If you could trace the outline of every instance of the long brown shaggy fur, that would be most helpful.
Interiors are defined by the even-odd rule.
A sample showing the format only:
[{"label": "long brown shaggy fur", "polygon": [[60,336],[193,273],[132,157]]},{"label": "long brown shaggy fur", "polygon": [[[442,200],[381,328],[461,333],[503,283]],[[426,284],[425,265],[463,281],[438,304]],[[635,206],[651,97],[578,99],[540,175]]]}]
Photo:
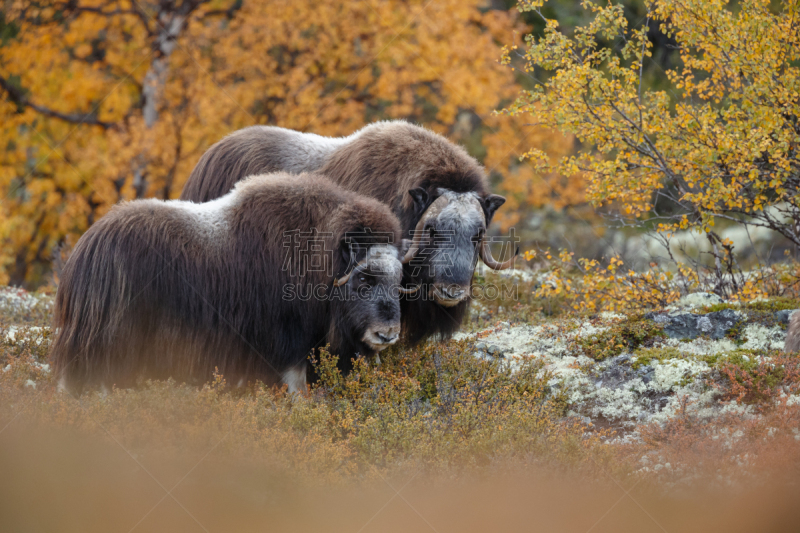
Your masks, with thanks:
[{"label": "long brown shaggy fur", "polygon": [[[215,368],[235,384],[241,379],[275,382],[283,371],[303,363],[312,348],[332,341],[332,351],[353,352],[355,340],[341,318],[344,304],[328,299],[283,299],[282,292],[288,284],[321,284],[331,288],[334,277],[342,276],[349,266],[339,248],[345,234],[369,228],[374,232],[389,232],[400,247],[399,222],[383,203],[344,190],[318,175],[291,176],[281,173],[242,181],[227,197],[201,206],[174,201],[142,200],[117,205],[84,234],[65,266],[55,302],[54,325],[57,330],[51,356],[56,375],[70,387],[79,389],[85,384],[130,386],[139,376],[194,381],[208,380]],[[312,271],[305,273],[283,268],[290,250],[293,263],[309,261],[314,249],[303,234],[297,247],[285,247],[285,231],[314,229],[331,234],[325,237],[325,250],[331,250],[332,271]],[[360,242],[363,256],[372,244],[367,234]]]},{"label": "long brown shaggy fur", "polygon": [[788,353],[791,352],[800,352],[800,311],[797,311],[792,314],[788,328],[785,344],[784,351]]},{"label": "long brown shaggy fur", "polygon": [[[482,200],[489,194],[488,180],[482,166],[461,147],[424,128],[401,121],[373,123],[347,138],[333,139],[274,127],[256,126],[237,131],[218,142],[203,155],[184,186],[181,198],[197,202],[205,202],[223,195],[238,181],[251,174],[280,169],[290,172],[318,170],[332,180],[348,189],[376,199],[390,206],[401,222],[404,236],[414,229],[422,214],[407,191],[421,187],[427,191],[430,203],[438,197],[437,189],[442,188],[457,192],[476,192]],[[433,335],[447,337],[458,330],[468,311],[469,299],[449,308],[421,299],[402,299],[402,314],[404,337],[412,344]],[[412,267],[407,265],[403,283],[414,284],[415,280],[409,275]],[[494,211],[484,207],[487,226]]]}]

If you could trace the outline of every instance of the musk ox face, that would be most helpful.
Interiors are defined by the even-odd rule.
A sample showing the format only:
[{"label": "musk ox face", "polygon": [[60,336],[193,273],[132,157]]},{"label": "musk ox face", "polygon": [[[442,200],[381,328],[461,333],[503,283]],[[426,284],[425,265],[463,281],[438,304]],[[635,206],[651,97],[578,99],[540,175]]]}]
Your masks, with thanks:
[{"label": "musk ox face", "polygon": [[489,194],[485,199],[473,192],[459,193],[444,189],[436,189],[434,199],[423,187],[409,191],[421,216],[414,231],[413,241],[404,259],[413,277],[424,285],[437,303],[446,307],[455,306],[469,297],[472,276],[478,259],[482,259],[487,266],[494,269],[504,269],[511,267],[514,257],[503,263],[495,261],[491,254],[485,236],[487,225],[495,211],[506,201],[504,197]]},{"label": "musk ox face", "polygon": [[[339,290],[333,300],[342,308],[336,313],[340,318],[340,330],[349,332],[350,341],[354,346],[357,352],[363,355],[372,355],[398,341],[400,330],[400,309],[399,296],[401,292],[411,292],[401,288],[402,268],[397,247],[390,245],[377,245],[369,248],[364,259],[353,266],[345,276],[336,280],[335,285]],[[352,254],[349,250],[342,253]]]}]

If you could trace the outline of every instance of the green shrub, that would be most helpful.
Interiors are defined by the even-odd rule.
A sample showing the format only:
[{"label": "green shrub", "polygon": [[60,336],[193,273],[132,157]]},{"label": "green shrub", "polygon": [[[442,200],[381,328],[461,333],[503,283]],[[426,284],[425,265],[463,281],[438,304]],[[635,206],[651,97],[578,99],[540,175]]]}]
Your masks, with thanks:
[{"label": "green shrub", "polygon": [[595,335],[577,341],[578,345],[585,355],[595,360],[600,361],[620,355],[624,351],[633,351],[641,346],[650,347],[656,340],[667,337],[663,331],[663,327],[639,315],[635,315],[622,322],[614,325],[607,330]]}]

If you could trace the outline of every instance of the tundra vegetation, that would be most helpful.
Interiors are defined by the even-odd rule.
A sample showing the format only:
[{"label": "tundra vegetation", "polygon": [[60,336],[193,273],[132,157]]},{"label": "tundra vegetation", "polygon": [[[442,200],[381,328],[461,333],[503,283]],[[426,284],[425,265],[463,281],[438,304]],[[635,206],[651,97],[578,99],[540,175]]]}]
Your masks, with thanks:
[{"label": "tundra vegetation", "polygon": [[[387,2],[202,3],[3,4],[0,117],[3,281],[41,288],[38,293],[9,288],[0,292],[0,445],[30,424],[113,444],[135,465],[153,468],[160,453],[184,454],[223,468],[239,459],[320,483],[407,481],[418,473],[448,479],[512,472],[572,473],[608,481],[621,498],[636,488],[738,486],[794,480],[800,453],[800,372],[797,353],[782,352],[789,314],[800,306],[800,266],[797,262],[798,2],[660,0],[625,4],[521,1],[519,12],[467,2]],[[527,269],[504,273],[476,271],[476,286],[513,284],[517,291],[474,302],[463,331],[447,344],[431,341],[412,349],[398,345],[381,353],[381,364],[357,359],[353,372],[342,376],[333,357],[323,351],[313,363],[320,377],[306,398],[263,386],[232,388],[223,374],[202,387],[155,381],[78,398],[57,392],[47,360],[53,287],[48,282],[51,251],[69,245],[119,199],[145,196],[174,197],[202,152],[225,133],[260,122],[328,135],[346,135],[377,118],[412,118],[464,145],[491,171],[495,190],[510,199],[498,215],[500,224],[551,228],[573,217],[562,251],[548,239],[529,246]],[[580,232],[603,245],[601,254],[578,254]],[[767,257],[755,243],[764,228],[772,232]],[[635,254],[616,253],[619,235],[636,244]],[[778,522],[756,512],[766,530]],[[608,220],[621,226],[616,233],[597,222]],[[743,500],[742,509],[760,509],[754,500]],[[744,517],[729,530],[746,530]]]},{"label": "tundra vegetation", "polygon": [[[619,313],[577,313],[563,300],[558,314],[537,302],[502,301],[495,309],[476,301],[468,328],[448,343],[429,342],[413,349],[397,345],[382,352],[380,364],[360,358],[346,376],[326,349],[311,360],[319,377],[306,398],[289,395],[283,389],[256,384],[245,388],[231,387],[221,374],[205,386],[183,385],[171,381],[141,381],[136,388],[84,393],[80,398],[58,391],[47,358],[52,335],[48,324],[53,295],[6,288],[2,294],[0,389],[2,423],[20,420],[121,438],[125,447],[180,446],[187,438],[196,451],[230,434],[218,453],[246,456],[318,481],[373,479],[410,471],[445,477],[506,468],[565,468],[594,475],[632,476],[653,482],[724,484],[779,473],[800,455],[800,355],[782,352],[784,329],[775,321],[765,324],[758,313],[789,313],[800,306],[800,300],[775,299],[755,305],[755,315],[748,315],[748,306],[733,301],[728,304],[737,317],[717,339],[711,330],[675,334],[673,324],[656,316],[714,317],[719,311],[690,303],[657,309],[655,315],[624,310]],[[509,279],[488,271],[481,282],[501,284]],[[533,291],[539,280],[517,281],[521,290]]]}]

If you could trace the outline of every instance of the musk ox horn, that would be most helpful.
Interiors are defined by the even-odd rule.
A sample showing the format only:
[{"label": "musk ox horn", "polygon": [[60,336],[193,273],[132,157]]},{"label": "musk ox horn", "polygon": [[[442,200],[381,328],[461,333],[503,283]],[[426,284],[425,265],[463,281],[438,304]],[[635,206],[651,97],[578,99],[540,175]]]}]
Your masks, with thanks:
[{"label": "musk ox horn", "polygon": [[481,245],[479,251],[480,256],[486,266],[494,270],[502,270],[510,268],[519,252],[519,247],[517,247],[516,251],[511,258],[503,262],[496,261],[493,257],[487,240],[485,234],[481,237]]},{"label": "musk ox horn", "polygon": [[438,217],[439,213],[449,204],[450,200],[444,196],[439,196],[428,208],[421,217],[415,228],[412,242],[406,254],[400,262],[407,265],[418,253],[423,234],[424,225],[428,219]]},{"label": "musk ox horn", "polygon": [[401,294],[405,294],[409,295],[414,294],[420,289],[419,285],[416,286],[410,289],[402,287],[397,288]]},{"label": "musk ox horn", "polygon": [[401,260],[401,264],[407,264],[415,257],[419,250],[419,246],[421,242],[422,234],[422,227],[424,227],[425,217],[423,216],[420,220],[415,229],[414,232],[413,240],[410,246],[405,255]]}]

